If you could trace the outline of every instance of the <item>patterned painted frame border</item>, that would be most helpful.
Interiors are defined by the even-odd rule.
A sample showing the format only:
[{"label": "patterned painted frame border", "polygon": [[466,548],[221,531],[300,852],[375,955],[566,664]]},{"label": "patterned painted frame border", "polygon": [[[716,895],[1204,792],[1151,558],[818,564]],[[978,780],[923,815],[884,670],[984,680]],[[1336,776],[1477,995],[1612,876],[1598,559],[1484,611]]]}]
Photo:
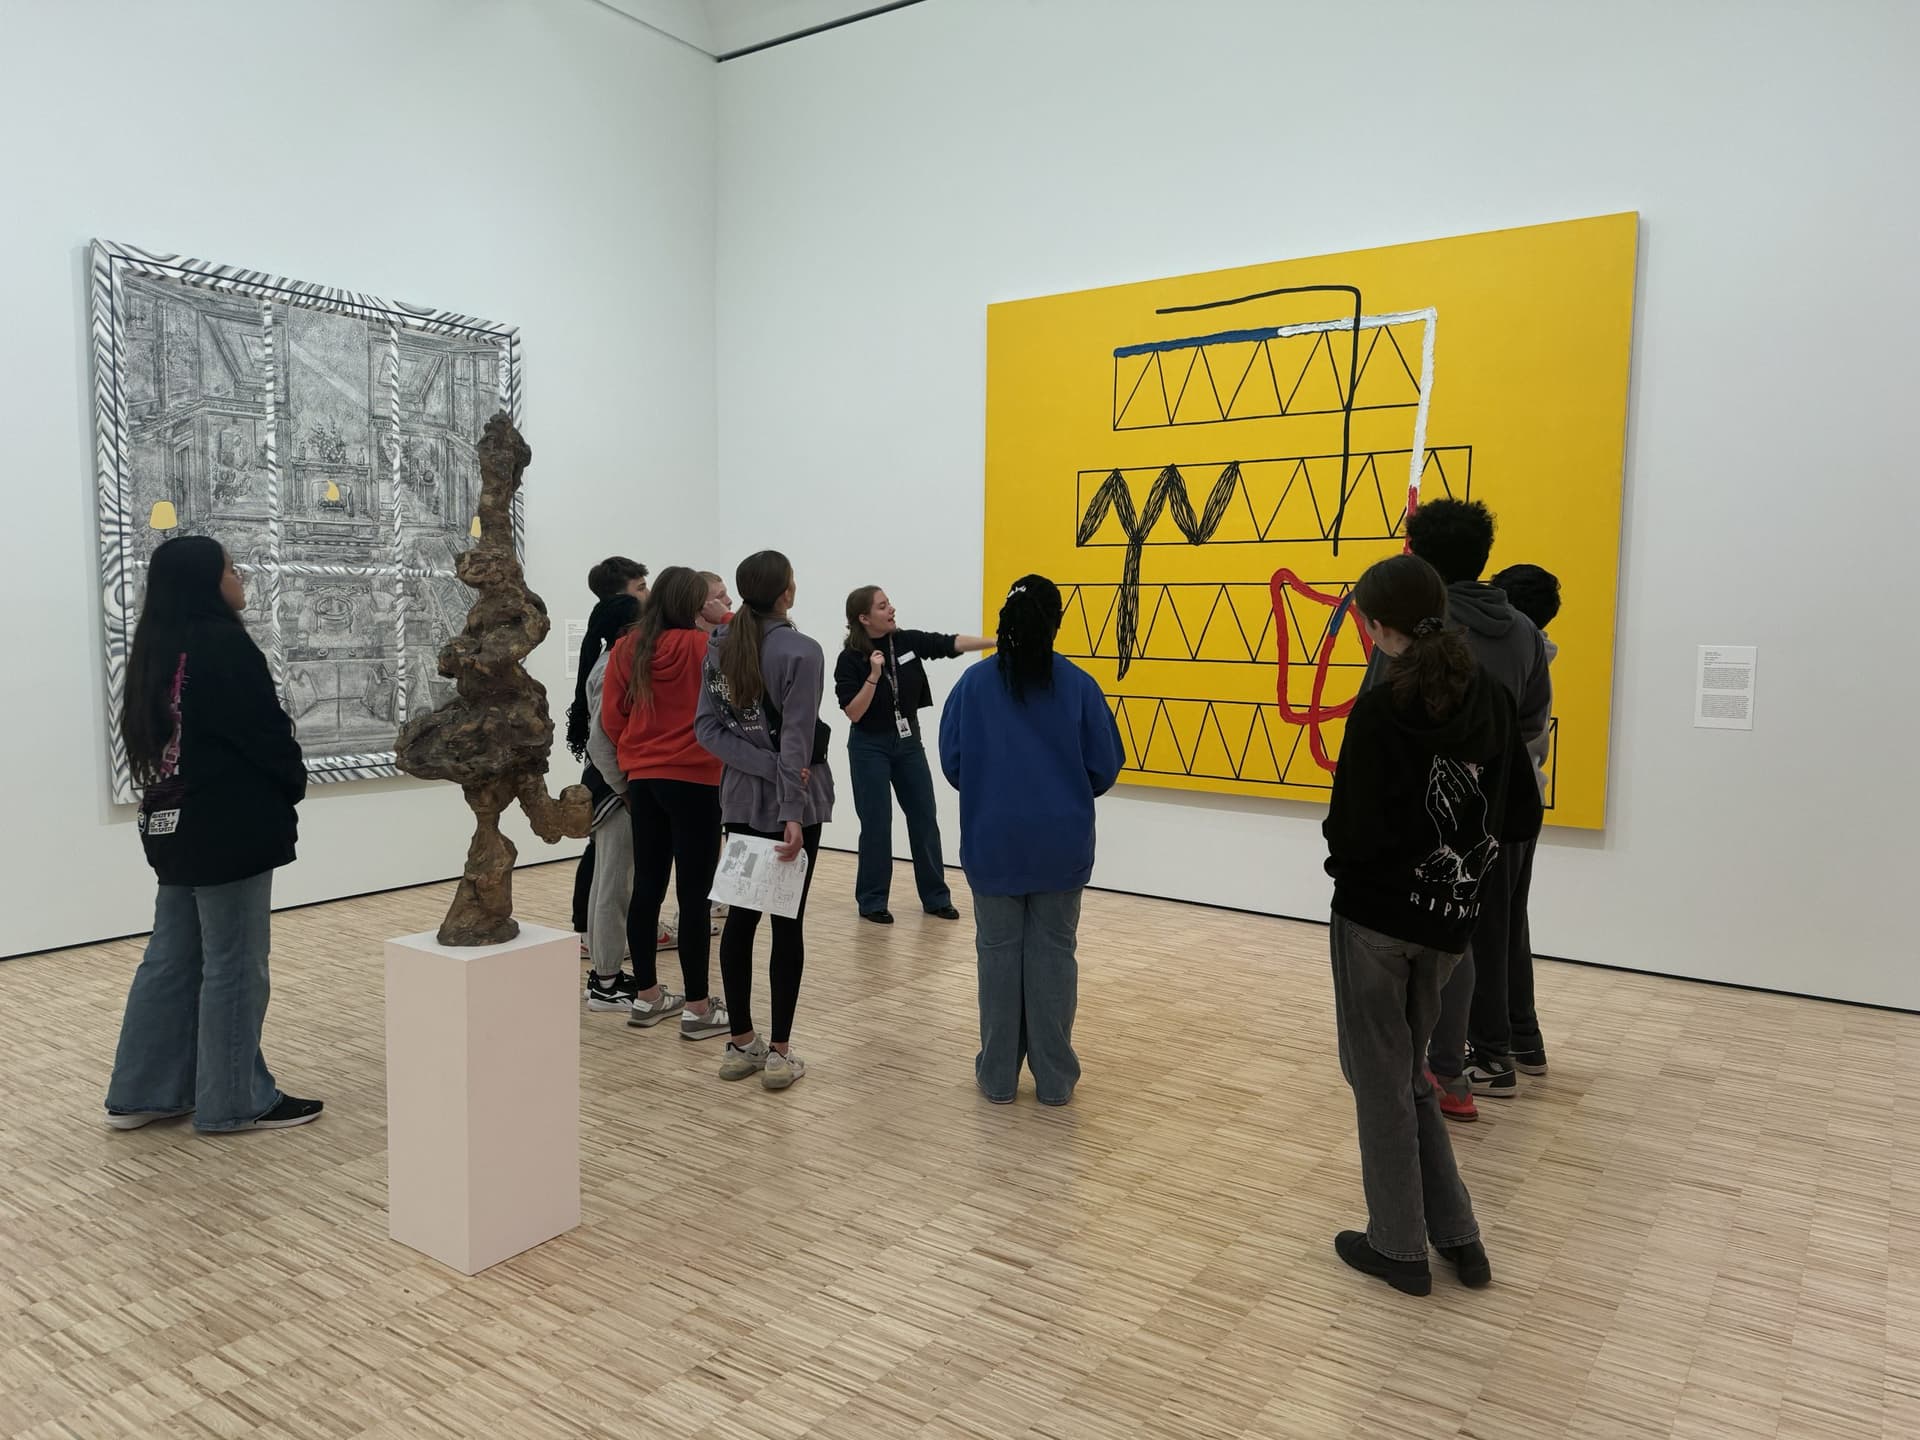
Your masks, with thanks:
[{"label": "patterned painted frame border", "polygon": [[[263,321],[276,303],[358,317],[386,327],[388,375],[397,375],[401,331],[486,338],[501,348],[499,403],[518,426],[523,416],[519,329],[467,316],[96,239],[90,249],[90,312],[96,481],[107,685],[107,756],[114,803],[132,803],[137,797],[118,720],[125,685],[127,650],[136,616],[132,610],[131,574],[146,563],[134,557],[132,540],[139,522],[127,498],[132,477],[124,359],[128,351],[122,282],[127,275],[172,280],[261,301]],[[265,578],[269,621],[263,633],[256,629],[277,686],[285,693],[285,653],[278,621],[281,577],[288,575],[370,577],[396,580],[451,577],[451,572],[404,565],[398,506],[395,510],[391,560],[380,565],[332,565],[280,560],[281,476],[272,408],[274,357],[268,328],[266,366],[268,371],[267,482],[271,563],[240,567]],[[385,778],[399,774],[393,750],[308,758],[309,779],[323,783]],[[516,492],[512,508],[515,547],[525,559],[524,498]],[[392,390],[395,423],[388,428],[389,473],[398,468],[398,386]],[[396,598],[394,624],[403,659],[408,600],[403,587]],[[395,731],[406,721],[407,684],[397,685]]]}]

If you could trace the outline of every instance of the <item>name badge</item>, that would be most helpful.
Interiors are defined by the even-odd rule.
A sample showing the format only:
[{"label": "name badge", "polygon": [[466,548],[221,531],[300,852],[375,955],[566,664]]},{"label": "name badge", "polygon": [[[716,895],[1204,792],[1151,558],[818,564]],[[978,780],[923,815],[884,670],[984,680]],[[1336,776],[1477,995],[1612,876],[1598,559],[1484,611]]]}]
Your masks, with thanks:
[{"label": "name badge", "polygon": [[913,662],[917,658],[914,652],[909,650],[899,654],[897,658],[897,664],[904,665]]},{"label": "name badge", "polygon": [[913,730],[911,719],[906,714],[896,714],[896,724],[898,733],[901,738],[912,738]]}]

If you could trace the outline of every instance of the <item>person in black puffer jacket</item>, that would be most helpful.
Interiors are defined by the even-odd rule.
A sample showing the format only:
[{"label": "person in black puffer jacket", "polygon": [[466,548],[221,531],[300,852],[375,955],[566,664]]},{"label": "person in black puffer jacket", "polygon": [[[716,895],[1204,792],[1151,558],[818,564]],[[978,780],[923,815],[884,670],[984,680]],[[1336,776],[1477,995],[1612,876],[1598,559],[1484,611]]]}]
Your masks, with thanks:
[{"label": "person in black puffer jacket", "polygon": [[297,837],[296,807],[306,792],[306,771],[291,721],[282,708],[264,657],[241,623],[245,589],[221,544],[207,537],[180,537],[159,546],[148,567],[146,597],[128,658],[121,730],[134,779],[143,788],[137,818],[146,856],[158,879],[155,927],[131,986],[106,1103],[107,1124],[121,1131],[188,1114],[201,1132],[220,1133],[299,1125],[319,1117],[323,1102],[287,1096],[277,1086],[259,1048],[269,992],[272,871],[294,862]]}]

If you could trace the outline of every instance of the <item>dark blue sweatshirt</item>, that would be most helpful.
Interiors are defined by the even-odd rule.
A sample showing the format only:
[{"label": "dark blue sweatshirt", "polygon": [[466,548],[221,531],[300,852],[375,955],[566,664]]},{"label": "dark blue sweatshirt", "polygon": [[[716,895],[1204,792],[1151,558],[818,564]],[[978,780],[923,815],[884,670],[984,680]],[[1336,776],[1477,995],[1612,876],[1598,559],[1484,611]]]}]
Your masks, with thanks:
[{"label": "dark blue sweatshirt", "polygon": [[940,757],[945,776],[960,793],[962,825],[961,862],[972,889],[979,894],[999,896],[1077,890],[1090,881],[1095,851],[1094,800],[1113,786],[1125,759],[1119,731],[1098,684],[1070,661],[1055,655],[1050,689],[1030,688],[1020,701],[1009,692],[994,661],[978,664],[964,674],[945,704],[940,730]]}]

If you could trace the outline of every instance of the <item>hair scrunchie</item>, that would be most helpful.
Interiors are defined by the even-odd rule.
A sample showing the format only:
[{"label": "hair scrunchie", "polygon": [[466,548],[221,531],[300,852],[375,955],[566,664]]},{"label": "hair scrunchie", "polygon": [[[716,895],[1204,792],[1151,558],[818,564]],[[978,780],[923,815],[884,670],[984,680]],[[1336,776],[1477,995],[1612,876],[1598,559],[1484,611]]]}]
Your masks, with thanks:
[{"label": "hair scrunchie", "polygon": [[1419,621],[1414,630],[1414,638],[1425,638],[1441,632],[1445,627],[1445,620],[1440,617],[1428,617]]}]

